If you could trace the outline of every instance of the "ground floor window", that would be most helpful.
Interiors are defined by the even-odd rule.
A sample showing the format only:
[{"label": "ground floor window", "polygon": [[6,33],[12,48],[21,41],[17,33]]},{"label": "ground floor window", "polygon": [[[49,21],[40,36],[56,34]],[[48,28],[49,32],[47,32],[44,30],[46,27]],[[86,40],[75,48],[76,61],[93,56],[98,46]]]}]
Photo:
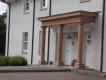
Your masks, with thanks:
[{"label": "ground floor window", "polygon": [[42,31],[39,31],[39,56],[41,52],[40,53],[41,49],[42,39]]},{"label": "ground floor window", "polygon": [[28,52],[28,32],[23,32],[23,36],[22,47],[22,52],[23,54],[27,54]]}]

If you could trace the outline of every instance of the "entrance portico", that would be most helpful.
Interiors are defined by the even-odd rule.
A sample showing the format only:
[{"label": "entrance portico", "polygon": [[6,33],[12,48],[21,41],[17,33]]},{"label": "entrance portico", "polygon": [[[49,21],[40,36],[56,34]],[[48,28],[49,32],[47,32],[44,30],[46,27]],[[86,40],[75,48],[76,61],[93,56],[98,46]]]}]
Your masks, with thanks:
[{"label": "entrance portico", "polygon": [[77,61],[78,61],[76,65],[77,68],[82,68],[84,67],[83,58],[83,42],[84,32],[85,24],[94,23],[95,21],[96,16],[97,18],[98,13],[94,12],[80,11],[77,11],[73,12],[61,14],[51,16],[38,18],[39,22],[40,20],[42,24],[41,29],[42,27],[42,42],[40,51],[41,53],[41,64],[45,64],[45,42],[46,28],[50,26],[56,26],[58,29],[57,35],[58,35],[57,41],[57,45],[56,60],[56,65],[61,66],[62,66],[62,53],[63,37],[63,31],[64,25],[69,24],[77,24],[78,26],[78,40],[77,44],[78,42],[77,47],[78,45],[77,49],[78,53],[78,57]]}]

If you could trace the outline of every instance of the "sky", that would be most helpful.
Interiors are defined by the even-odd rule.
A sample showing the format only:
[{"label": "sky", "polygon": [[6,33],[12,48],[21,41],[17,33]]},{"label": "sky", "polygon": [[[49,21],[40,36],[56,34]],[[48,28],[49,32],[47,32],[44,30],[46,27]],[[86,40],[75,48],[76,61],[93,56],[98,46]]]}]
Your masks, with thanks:
[{"label": "sky", "polygon": [[4,14],[2,13],[6,12],[7,8],[7,5],[3,3],[0,2],[0,14]]}]

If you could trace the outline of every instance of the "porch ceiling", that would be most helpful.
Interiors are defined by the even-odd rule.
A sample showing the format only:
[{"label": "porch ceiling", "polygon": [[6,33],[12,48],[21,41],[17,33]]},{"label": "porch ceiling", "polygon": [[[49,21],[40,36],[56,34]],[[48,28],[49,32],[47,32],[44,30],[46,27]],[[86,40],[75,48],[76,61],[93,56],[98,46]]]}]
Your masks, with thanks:
[{"label": "porch ceiling", "polygon": [[40,20],[42,24],[42,26],[51,26],[55,25],[68,24],[81,23],[94,23],[96,18],[98,14],[97,12],[93,12],[81,11],[74,11],[76,12],[72,12],[61,14],[51,16],[43,17],[38,18],[39,22]]}]

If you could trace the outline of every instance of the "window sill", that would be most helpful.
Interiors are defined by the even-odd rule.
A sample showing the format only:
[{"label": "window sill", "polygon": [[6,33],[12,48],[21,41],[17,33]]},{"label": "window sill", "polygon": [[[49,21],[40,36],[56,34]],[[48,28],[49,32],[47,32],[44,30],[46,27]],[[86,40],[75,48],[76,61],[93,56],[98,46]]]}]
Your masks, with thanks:
[{"label": "window sill", "polygon": [[24,50],[23,49],[22,54],[28,54],[28,50]]},{"label": "window sill", "polygon": [[24,11],[24,14],[29,14],[29,11]]},{"label": "window sill", "polygon": [[21,54],[28,54],[28,52],[24,52]]},{"label": "window sill", "polygon": [[92,0],[80,0],[80,3],[90,2]]},{"label": "window sill", "polygon": [[41,11],[47,10],[47,8],[41,8],[40,12]]}]

